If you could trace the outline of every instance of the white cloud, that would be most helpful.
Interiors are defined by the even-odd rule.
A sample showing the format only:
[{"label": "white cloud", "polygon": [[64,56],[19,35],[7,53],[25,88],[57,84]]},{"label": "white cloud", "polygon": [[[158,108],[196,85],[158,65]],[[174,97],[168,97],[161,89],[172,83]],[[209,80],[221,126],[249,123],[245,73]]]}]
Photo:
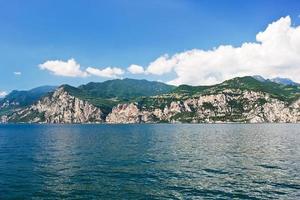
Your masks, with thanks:
[{"label": "white cloud", "polygon": [[[256,75],[261,75],[267,78],[277,77],[277,76],[290,78],[300,83],[300,26],[292,26],[290,17],[286,16],[268,25],[266,29],[256,35],[256,42],[246,42],[237,48],[230,45],[222,45],[210,50],[194,49],[178,53],[170,56],[166,54],[159,57],[152,62],[145,68],[136,64],[130,65],[127,69],[128,72],[134,74],[150,74],[160,76],[167,74],[173,76],[175,73],[175,78],[168,83],[177,85],[181,84],[202,85],[214,84],[237,76]],[[123,69],[115,67],[108,67],[101,69],[93,67],[89,67],[82,70],[79,65],[73,58],[66,62],[57,60],[53,61],[48,61],[40,65],[41,69],[51,71],[54,75],[77,77],[85,77],[91,75],[110,78],[115,78],[126,73]]]},{"label": "white cloud", "polygon": [[109,67],[102,69],[100,69],[92,67],[88,67],[86,70],[86,72],[92,75],[103,77],[110,78],[116,78],[120,75],[124,74],[124,72],[121,68],[113,67]]},{"label": "white cloud", "polygon": [[168,55],[166,54],[156,59],[155,61],[151,62],[146,71],[148,73],[154,74],[156,75],[160,75],[171,72],[173,68],[173,67],[176,63],[176,59],[170,59]]},{"label": "white cloud", "polygon": [[74,59],[70,59],[67,61],[55,60],[51,60],[47,61],[44,63],[39,65],[39,66],[42,70],[46,70],[49,71],[55,75],[59,76],[76,77],[86,77],[91,75],[103,77],[108,78],[118,78],[120,74],[121,75],[124,74],[124,70],[120,68],[114,67],[107,67],[103,69],[101,69],[93,67],[89,67],[85,69],[81,69],[79,62],[78,64]]},{"label": "white cloud", "polygon": [[214,84],[236,76],[257,75],[261,75],[267,78],[278,76],[291,78],[300,83],[300,26],[295,27],[291,26],[291,19],[288,15],[268,25],[266,29],[256,35],[256,42],[244,43],[239,47],[234,47],[230,45],[222,45],[211,50],[207,50],[195,49],[179,53],[172,56],[164,55],[158,58],[154,61],[145,69],[146,73],[157,75],[163,75],[171,72],[176,74],[176,78],[170,81],[171,84],[190,84],[194,85],[207,84]]},{"label": "white cloud", "polygon": [[133,64],[131,65],[126,69],[131,73],[134,74],[144,74],[145,72],[143,67],[138,65]]},{"label": "white cloud", "polygon": [[53,73],[54,75],[72,77],[84,77],[88,76],[88,73],[80,69],[80,65],[73,59],[69,59],[68,61],[54,60],[47,61],[44,63],[39,65],[40,69],[45,70],[47,70]]},{"label": "white cloud", "polygon": [[22,74],[21,72],[17,71],[18,72],[14,72],[14,75],[19,76]]},{"label": "white cloud", "polygon": [[0,98],[2,98],[6,96],[7,94],[8,93],[4,91],[0,91]]}]

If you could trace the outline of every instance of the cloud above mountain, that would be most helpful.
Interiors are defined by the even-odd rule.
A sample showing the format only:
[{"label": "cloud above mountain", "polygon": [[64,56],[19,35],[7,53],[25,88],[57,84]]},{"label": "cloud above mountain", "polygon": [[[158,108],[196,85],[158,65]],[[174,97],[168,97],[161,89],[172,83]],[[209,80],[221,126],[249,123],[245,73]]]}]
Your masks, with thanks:
[{"label": "cloud above mountain", "polygon": [[94,67],[89,67],[85,69],[82,69],[79,63],[77,63],[73,58],[66,61],[58,60],[51,60],[47,61],[42,64],[39,65],[40,69],[49,71],[50,72],[55,75],[59,76],[72,77],[87,77],[92,75],[101,77],[110,78],[118,78],[120,74],[121,75],[124,74],[124,70],[120,68],[114,67],[107,67],[102,69]]},{"label": "cloud above mountain", "polygon": [[176,85],[182,84],[201,85],[208,85],[218,83],[237,76],[260,75],[269,78],[280,76],[290,78],[297,82],[300,82],[300,26],[292,26],[291,17],[285,16],[268,25],[266,29],[256,34],[256,42],[246,42],[237,47],[230,45],[221,45],[210,50],[194,49],[170,55],[165,54],[152,61],[146,66],[135,64],[130,65],[125,72],[123,68],[115,67],[88,67],[84,69],[72,58],[67,61],[51,60],[39,65],[40,69],[49,71],[55,75],[74,77],[78,77],[97,76],[107,78],[117,78],[126,73],[137,75],[137,74],[157,76],[161,79],[164,77],[173,77],[168,83]]},{"label": "cloud above mountain", "polygon": [[124,70],[120,69],[122,68],[112,67],[107,67],[103,69],[100,69],[92,67],[88,67],[86,70],[87,73],[91,75],[99,76],[100,77],[113,78],[117,78],[121,75],[124,74]]},{"label": "cloud above mountain", "polygon": [[138,65],[133,64],[131,65],[126,69],[131,73],[134,74],[144,74],[145,72],[143,67]]},{"label": "cloud above mountain", "polygon": [[80,64],[79,64],[74,60],[76,59],[69,59],[68,61],[56,60],[51,60],[47,61],[42,64],[39,65],[40,69],[45,70],[47,70],[54,74],[54,75],[72,77],[84,77],[88,76],[88,73],[80,69]]},{"label": "cloud above mountain", "polygon": [[178,53],[172,56],[162,55],[152,62],[146,67],[139,71],[144,74],[163,75],[170,73],[175,73],[176,77],[168,83],[177,85],[182,84],[190,84],[194,85],[207,84],[213,84],[238,76],[254,75],[258,74],[268,78],[277,76],[288,77],[300,83],[300,26],[293,27],[291,24],[291,18],[286,16],[268,25],[266,29],[256,35],[256,42],[247,42],[238,47],[227,45],[222,45],[211,50],[207,50],[195,49]]}]

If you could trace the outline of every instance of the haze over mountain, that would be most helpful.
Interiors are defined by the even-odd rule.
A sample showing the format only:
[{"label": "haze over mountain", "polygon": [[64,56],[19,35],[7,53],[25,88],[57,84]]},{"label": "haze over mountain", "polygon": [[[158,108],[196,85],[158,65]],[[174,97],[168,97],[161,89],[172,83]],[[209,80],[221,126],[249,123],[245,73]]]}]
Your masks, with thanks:
[{"label": "haze over mountain", "polygon": [[5,102],[15,102],[16,104],[16,106],[26,106],[31,104],[40,99],[41,97],[50,92],[52,92],[58,87],[56,86],[39,86],[41,87],[34,88],[30,90],[27,91],[23,90],[14,90],[7,95],[2,98],[0,102],[3,104]]},{"label": "haze over mountain", "polygon": [[266,79],[261,76],[257,75],[254,75],[256,76],[252,76],[257,80],[263,82],[269,81],[272,82],[280,84],[289,85],[299,86],[300,84],[295,82],[292,80],[288,78],[274,77],[276,78]]}]

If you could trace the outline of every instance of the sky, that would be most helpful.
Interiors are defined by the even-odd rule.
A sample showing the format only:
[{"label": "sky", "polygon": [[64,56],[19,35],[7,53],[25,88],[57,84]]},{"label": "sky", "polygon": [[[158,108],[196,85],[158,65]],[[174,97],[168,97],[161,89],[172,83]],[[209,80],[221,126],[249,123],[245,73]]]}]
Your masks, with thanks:
[{"label": "sky", "polygon": [[300,83],[300,1],[296,0],[223,0],[112,0],[108,1],[96,0],[8,0],[0,0],[0,97],[15,89],[22,90],[44,85],[53,85],[68,84],[76,86],[93,81],[98,82],[118,78],[130,78],[154,80],[176,85],[182,84],[201,85],[214,84],[236,76],[259,75],[269,78],[280,76],[290,78]]}]

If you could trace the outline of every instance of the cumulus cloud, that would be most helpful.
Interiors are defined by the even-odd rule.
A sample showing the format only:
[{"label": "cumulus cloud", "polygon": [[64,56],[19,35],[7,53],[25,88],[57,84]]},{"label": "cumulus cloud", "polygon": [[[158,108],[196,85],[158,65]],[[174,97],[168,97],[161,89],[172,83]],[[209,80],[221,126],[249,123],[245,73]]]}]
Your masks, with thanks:
[{"label": "cumulus cloud", "polygon": [[54,75],[72,77],[84,77],[88,76],[88,73],[80,69],[80,65],[73,59],[69,59],[68,61],[57,60],[53,60],[47,61],[42,64],[39,65],[40,69],[45,70],[47,70],[54,74]]},{"label": "cumulus cloud", "polygon": [[176,63],[176,58],[174,59],[168,58],[170,57],[166,54],[156,59],[155,61],[151,62],[146,71],[146,72],[151,74],[160,75],[171,72],[173,68]]},{"label": "cumulus cloud", "polygon": [[135,74],[144,74],[145,72],[143,67],[139,65],[131,64],[133,65],[130,65],[127,69],[130,73]]},{"label": "cumulus cloud", "polygon": [[[267,78],[277,77],[277,76],[290,78],[300,83],[300,26],[292,26],[291,17],[287,16],[281,18],[267,26],[266,29],[258,33],[254,42],[246,42],[236,47],[229,45],[221,45],[210,50],[194,49],[170,55],[165,54],[152,61],[148,66],[144,67],[135,64],[131,65],[127,68],[128,73],[162,76],[167,75],[166,77],[175,77],[167,83],[177,85],[181,84],[202,85],[206,85],[218,83],[227,79],[239,76],[256,75],[261,75]],[[108,67],[100,69],[95,67],[89,67],[82,70],[80,66],[73,58],[65,62],[60,60],[48,61],[40,65],[40,69],[51,71],[54,75],[77,77],[85,77],[91,75],[110,78],[115,78],[126,73],[123,69],[115,67]]]},{"label": "cumulus cloud", "polygon": [[18,72],[14,72],[14,75],[19,76],[22,74],[21,72],[17,71]]},{"label": "cumulus cloud", "polygon": [[0,91],[0,98],[2,98],[6,96],[7,94],[8,93],[4,91]]},{"label": "cumulus cloud", "polygon": [[243,43],[240,47],[234,47],[230,45],[222,45],[211,50],[207,50],[195,49],[183,52],[170,56],[164,55],[151,62],[145,69],[146,73],[157,75],[163,75],[171,72],[176,74],[176,77],[168,83],[177,85],[182,84],[190,84],[194,85],[207,84],[214,84],[237,76],[256,75],[261,75],[267,78],[278,76],[291,78],[300,83],[300,26],[294,27],[291,24],[291,19],[288,15],[268,25],[266,29],[256,35],[256,42]]},{"label": "cumulus cloud", "polygon": [[47,61],[44,63],[39,65],[40,69],[49,71],[55,75],[59,76],[76,77],[85,77],[93,75],[96,76],[108,78],[118,78],[120,74],[121,75],[124,74],[124,70],[120,68],[114,67],[108,67],[101,69],[94,67],[89,67],[85,69],[81,69],[81,67],[79,63],[77,63],[74,59],[70,59],[67,61],[55,60],[51,60]]},{"label": "cumulus cloud", "polygon": [[122,68],[113,67],[109,67],[102,69],[100,69],[92,67],[88,67],[86,70],[86,72],[92,75],[98,76],[101,77],[112,78],[116,78],[121,75],[124,74],[124,70],[120,69]]}]

